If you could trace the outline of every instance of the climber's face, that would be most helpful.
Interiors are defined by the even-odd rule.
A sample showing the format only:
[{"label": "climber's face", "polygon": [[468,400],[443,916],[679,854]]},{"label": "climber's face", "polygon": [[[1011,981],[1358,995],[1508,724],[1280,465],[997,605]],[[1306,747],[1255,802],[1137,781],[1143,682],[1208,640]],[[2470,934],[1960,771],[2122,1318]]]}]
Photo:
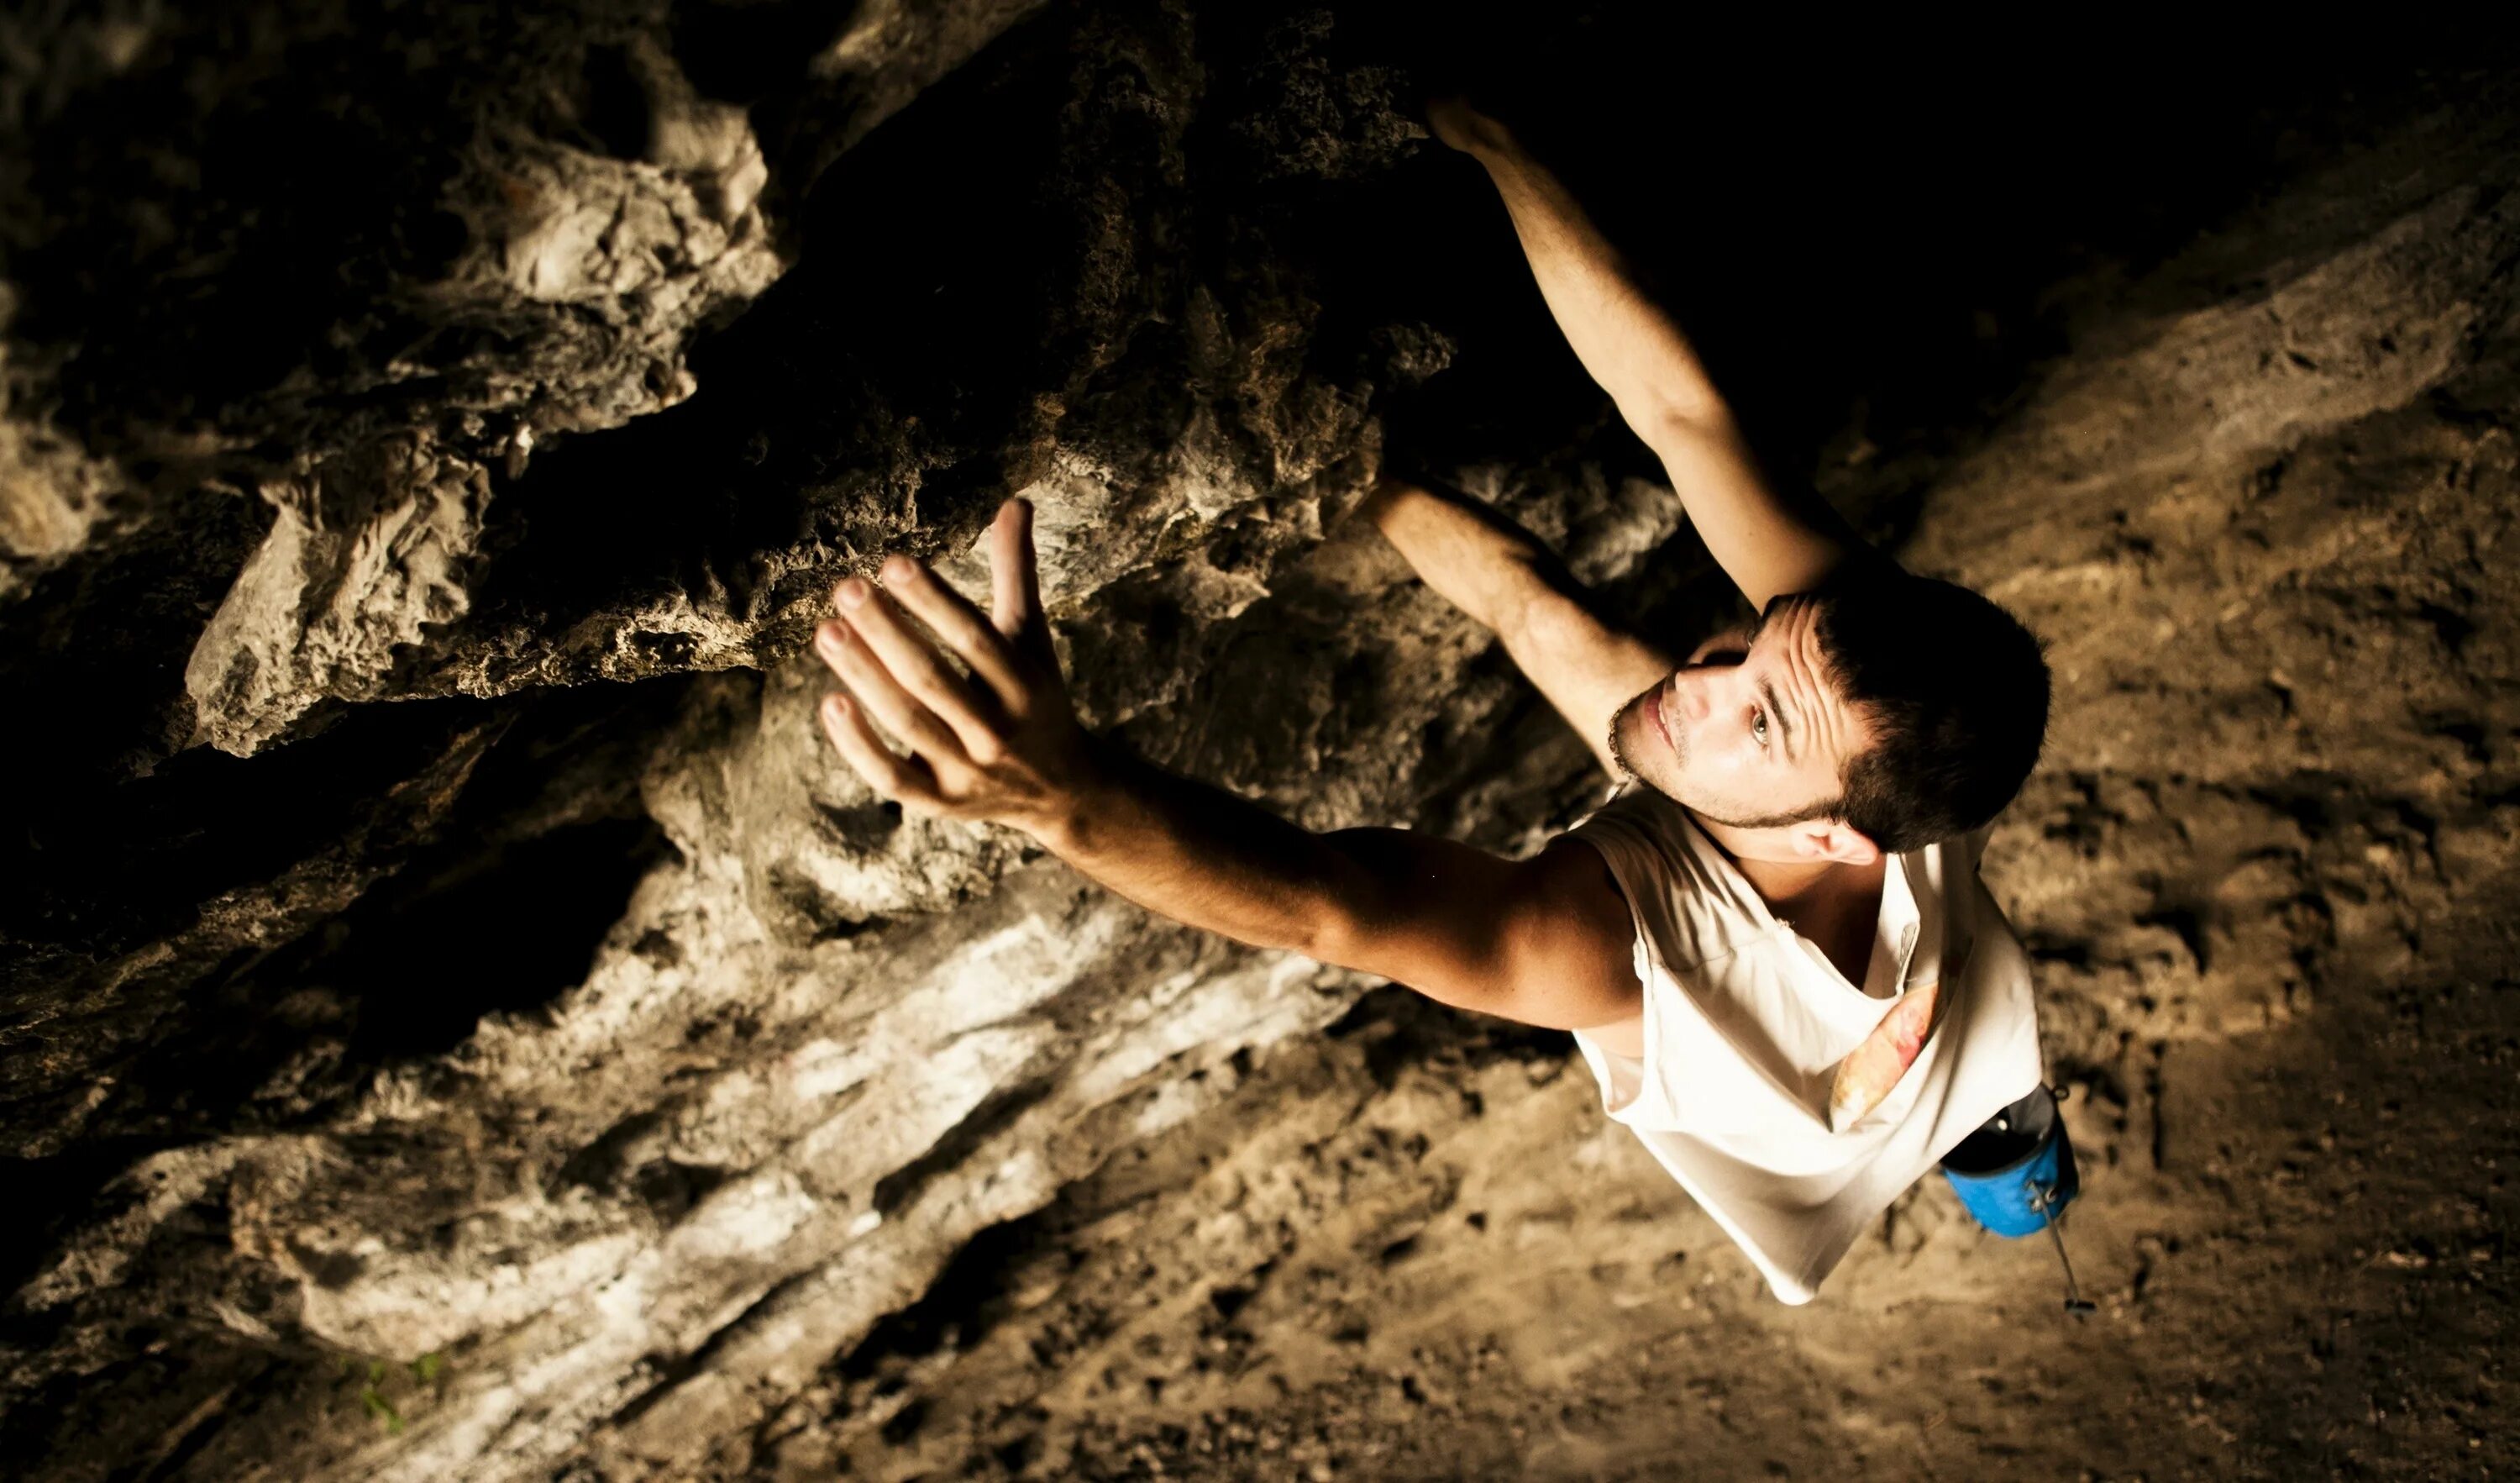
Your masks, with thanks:
[{"label": "climber's face", "polygon": [[1614,753],[1632,775],[1707,819],[1740,829],[1763,829],[1814,819],[1840,797],[1845,767],[1869,741],[1863,715],[1842,701],[1829,682],[1810,605],[1778,603],[1755,628],[1711,637],[1666,679],[1629,701],[1613,720],[1610,740]]}]

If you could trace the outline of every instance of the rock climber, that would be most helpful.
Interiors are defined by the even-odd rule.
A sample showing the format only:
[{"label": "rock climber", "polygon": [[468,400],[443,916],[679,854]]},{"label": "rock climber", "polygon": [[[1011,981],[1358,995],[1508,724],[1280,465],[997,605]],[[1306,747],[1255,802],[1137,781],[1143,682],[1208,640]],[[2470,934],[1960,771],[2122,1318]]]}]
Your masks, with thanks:
[{"label": "rock climber", "polygon": [[[1579,359],[1664,466],[1689,518],[1758,618],[1679,657],[1651,638],[1607,624],[1541,544],[1466,495],[1388,477],[1359,507],[1426,583],[1489,629],[1616,780],[1604,802],[1527,860],[1396,828],[1306,831],[1242,798],[1148,764],[1079,725],[1066,698],[1038,590],[1028,503],[1009,500],[990,530],[994,610],[985,612],[907,557],[839,583],[815,643],[846,690],[825,696],[820,718],[835,749],[876,792],[910,809],[1019,828],[1086,876],[1155,913],[1237,939],[1391,979],[1447,1005],[1572,1033],[1604,1102],[1750,1258],[1782,1302],[1806,1303],[1865,1228],[1966,1136],[2044,1081],[2026,955],[1977,874],[1991,821],[2024,783],[2044,740],[2049,684],[2039,642],[2000,607],[1960,587],[1910,573],[1865,543],[1816,494],[1771,486],[1688,342],[1564,187],[1501,122],[1455,99],[1427,111],[1433,137],[1481,164],[1501,197],[1546,301]],[[968,679],[905,619],[919,618],[969,672]]]}]

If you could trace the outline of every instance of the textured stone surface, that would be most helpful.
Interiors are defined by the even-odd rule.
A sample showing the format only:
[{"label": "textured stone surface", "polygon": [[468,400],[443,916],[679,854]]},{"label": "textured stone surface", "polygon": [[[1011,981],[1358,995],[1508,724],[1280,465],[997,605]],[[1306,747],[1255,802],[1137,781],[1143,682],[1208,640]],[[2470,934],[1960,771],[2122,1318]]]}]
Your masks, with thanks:
[{"label": "textured stone surface", "polygon": [[[382,1438],[363,1422],[301,1440],[292,1467],[413,1477],[542,1470],[609,1426],[625,1459],[707,1443],[915,1296],[963,1241],[1202,1105],[1204,1068],[1336,1016],[1357,987],[1340,975],[1190,935],[1089,889],[1006,832],[906,820],[868,797],[820,745],[800,641],[832,580],[894,548],[949,558],[1012,488],[1040,501],[1045,578],[1093,717],[1326,823],[1400,817],[1472,769],[1427,752],[1438,731],[1492,731],[1515,697],[1459,623],[1329,529],[1372,474],[1375,397],[1444,365],[1439,329],[1341,309],[1325,332],[1315,198],[1370,188],[1419,148],[1382,67],[1329,59],[1324,13],[1204,19],[1162,5],[1052,15],[978,4],[816,18],[745,8],[360,18],[276,10],[234,31],[154,11],[19,35],[9,350],[11,678],[27,707],[83,708],[106,665],[135,682],[37,745],[65,787],[27,809],[32,895],[12,910],[7,1142],[57,1212],[12,1244],[11,1435],[97,1465],[198,1448],[246,1388],[281,1414],[329,1365],[450,1356],[444,1407]],[[1593,575],[1618,576],[1676,528],[1675,503],[1641,486],[1605,508]],[[1403,664],[1464,678],[1360,715],[1354,694]],[[284,141],[327,156],[303,174],[245,167]],[[694,343],[710,334],[725,390],[697,402]],[[136,1325],[191,1335],[179,1378]],[[71,1447],[99,1408],[123,1414],[108,1448]],[[1248,726],[1264,676],[1312,669]],[[1397,602],[1388,623],[1348,624],[1356,604]]]},{"label": "textured stone surface", "polygon": [[[2299,75],[2230,98],[2227,58],[2153,73],[2158,117],[2132,131],[2054,82],[1974,94],[1958,68],[1916,97],[1855,70],[1805,79],[1823,145],[1739,134],[1770,85],[1734,77],[1677,113],[1648,79],[1687,38],[1606,13],[1471,25],[1317,6],[939,4],[162,9],[0,18],[0,655],[20,744],[0,938],[0,1169],[32,1213],[0,1240],[0,1451],[61,1478],[1114,1475],[1661,1476],[1675,1448],[1763,1465],[1969,1466],[1962,1429],[2062,1470],[2136,1430],[2123,1392],[2051,1437],[1955,1383],[2031,1280],[1924,1189],[1848,1264],[1826,1313],[1786,1316],[1595,1103],[1563,1042],[1421,1011],[1348,974],[1187,932],[1092,888],[1012,832],[903,817],[868,795],[818,738],[807,632],[835,578],[906,550],[978,592],[970,540],[1008,492],[1037,502],[1046,594],[1083,711],[1149,754],[1324,828],[1389,822],[1528,850],[1595,796],[1584,754],[1474,632],[1344,515],[1394,452],[1440,469],[1533,525],[1629,615],[1683,631],[1724,610],[1673,495],[1557,346],[1490,202],[1409,122],[1406,63],[1462,47],[1527,67],[1535,129],[1666,275],[1782,476],[1808,477],[1928,569],[1980,583],[2052,638],[2061,691],[2052,755],[1999,835],[2000,890],[2042,955],[2045,1032],[2092,1164],[2091,1370],[2034,1383],[2081,1403],[2138,1369],[2148,1324],[2214,1362],[2180,1407],[2258,1472],[2472,1457],[2457,1427],[2337,1442],[2235,1357],[2299,1351],[2308,1303],[2233,1318],[2228,1289],[2321,1273],[2437,1416],[2465,1414],[2372,1274],[2432,1273],[2491,1341],[2507,1281],[2482,1251],[2508,1196],[2466,1178],[2455,1109],[2503,1064],[2510,1011],[2444,985],[2508,983],[2516,959],[2484,905],[2509,894],[2516,618],[2498,566],[2514,495],[2513,92],[2502,73],[2449,70],[2368,97]],[[1912,1384],[1848,1355],[1911,1354],[1962,1425],[1932,1437]],[[1617,1362],[1637,1351],[1688,1355],[1684,1407]],[[1974,159],[2010,194],[1921,178],[1912,159]],[[2410,1175],[2352,1101],[2448,1161]],[[2362,1189],[2414,1225],[2313,1219]],[[2153,1470],[2213,1466],[2151,1430]],[[1694,196],[1640,187],[1695,158]]]}]

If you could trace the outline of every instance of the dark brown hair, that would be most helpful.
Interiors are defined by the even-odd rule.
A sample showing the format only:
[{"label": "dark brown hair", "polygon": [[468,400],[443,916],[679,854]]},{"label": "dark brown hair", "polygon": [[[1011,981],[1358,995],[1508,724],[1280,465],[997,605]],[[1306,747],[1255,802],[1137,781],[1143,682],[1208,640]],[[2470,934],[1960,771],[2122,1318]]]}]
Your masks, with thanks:
[{"label": "dark brown hair", "polygon": [[1762,621],[1787,605],[1812,607],[1817,641],[1837,695],[1868,721],[1873,741],[1844,770],[1839,800],[1817,812],[1858,829],[1885,851],[1906,851],[1972,831],[1992,820],[2017,793],[2042,750],[2050,701],[2050,679],[2041,641],[2002,607],[1963,586],[1868,563],[1834,574],[1818,589],[1773,598]]}]

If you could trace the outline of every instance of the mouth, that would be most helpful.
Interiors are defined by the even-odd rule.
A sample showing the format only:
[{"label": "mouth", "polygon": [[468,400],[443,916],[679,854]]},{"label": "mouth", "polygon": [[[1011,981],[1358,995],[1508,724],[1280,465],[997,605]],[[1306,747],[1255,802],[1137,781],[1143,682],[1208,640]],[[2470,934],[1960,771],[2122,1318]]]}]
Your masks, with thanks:
[{"label": "mouth", "polygon": [[1668,681],[1663,688],[1657,691],[1653,701],[1648,707],[1648,714],[1654,728],[1666,746],[1677,750],[1663,710],[1669,695]]}]

